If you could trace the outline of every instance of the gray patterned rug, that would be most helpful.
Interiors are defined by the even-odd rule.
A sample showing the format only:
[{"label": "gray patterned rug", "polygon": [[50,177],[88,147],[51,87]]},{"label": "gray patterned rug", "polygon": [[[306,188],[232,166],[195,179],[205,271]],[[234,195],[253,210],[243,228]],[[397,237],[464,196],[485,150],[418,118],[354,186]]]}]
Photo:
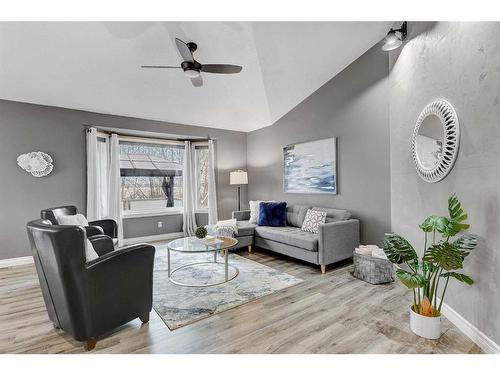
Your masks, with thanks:
[{"label": "gray patterned rug", "polygon": [[[171,331],[176,329],[267,295],[271,294],[302,282],[302,280],[269,267],[234,254],[230,254],[229,264],[237,267],[241,273],[234,279],[221,285],[206,287],[187,287],[175,285],[168,280],[167,267],[166,246],[157,246],[154,271],[153,306],[155,310]],[[224,267],[220,265],[198,265],[180,270],[174,274],[175,280],[188,283],[206,283],[224,279]],[[172,268],[188,263],[209,260],[213,260],[213,254],[191,254],[171,252]]]}]

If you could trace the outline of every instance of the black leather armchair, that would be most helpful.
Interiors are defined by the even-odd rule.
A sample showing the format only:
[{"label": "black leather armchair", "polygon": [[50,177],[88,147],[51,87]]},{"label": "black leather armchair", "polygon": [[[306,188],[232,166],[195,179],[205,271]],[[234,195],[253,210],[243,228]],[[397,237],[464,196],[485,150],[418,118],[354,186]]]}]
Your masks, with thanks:
[{"label": "black leather armchair", "polygon": [[155,247],[145,244],[140,244],[113,251],[112,241],[108,236],[100,235],[91,240],[100,257],[90,262],[86,263],[85,250],[87,237],[84,228],[80,226],[66,226],[52,225],[48,220],[35,220],[27,223],[27,230],[44,299],[48,314],[55,327],[63,330],[79,341],[85,341],[85,349],[90,350],[94,348],[99,336],[138,317],[145,323],[149,321],[149,313],[152,307],[152,295],[153,271]]},{"label": "black leather armchair", "polygon": [[[87,236],[90,237],[95,235],[104,234],[112,238],[115,244],[117,243],[118,230],[118,226],[115,220],[109,219],[104,219],[102,220],[90,221],[88,226],[86,228]],[[66,215],[74,215],[78,213],[76,206],[70,205],[68,206],[64,206],[49,208],[45,209],[41,211],[41,218],[45,220],[49,220],[53,225],[58,225],[58,217]]]}]

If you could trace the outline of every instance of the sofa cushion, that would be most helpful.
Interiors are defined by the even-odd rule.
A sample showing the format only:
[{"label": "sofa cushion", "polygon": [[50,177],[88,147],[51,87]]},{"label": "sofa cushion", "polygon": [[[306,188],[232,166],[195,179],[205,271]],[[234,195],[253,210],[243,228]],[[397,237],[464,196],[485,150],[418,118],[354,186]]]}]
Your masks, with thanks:
[{"label": "sofa cushion", "polygon": [[257,225],[249,222],[250,221],[237,221],[238,233],[237,237],[250,236],[254,235],[254,231]]},{"label": "sofa cushion", "polygon": [[259,212],[258,225],[263,226],[281,227],[286,226],[286,202],[262,202],[258,205],[260,206]]},{"label": "sofa cushion", "polygon": [[302,231],[300,228],[288,226],[282,227],[277,227],[259,226],[255,228],[255,235],[261,238],[270,240],[305,249],[311,251],[318,251],[318,235],[311,233]]},{"label": "sofa cushion", "polygon": [[249,222],[255,224],[257,224],[259,219],[260,205],[261,202],[275,202],[274,200],[268,201],[262,201],[260,200],[252,201],[253,200],[249,201],[250,215]]},{"label": "sofa cushion", "polygon": [[351,214],[348,210],[342,209],[329,208],[321,207],[314,207],[311,209],[319,211],[324,211],[327,213],[326,222],[332,222],[344,220],[347,220],[351,218]]},{"label": "sofa cushion", "polygon": [[326,217],[326,211],[321,211],[309,209],[307,211],[306,217],[301,228],[301,230],[308,232],[314,233],[318,233],[320,225],[325,223]]},{"label": "sofa cushion", "polygon": [[302,205],[291,205],[287,207],[287,225],[297,227],[301,227],[305,218],[307,210],[311,207],[310,206]]}]

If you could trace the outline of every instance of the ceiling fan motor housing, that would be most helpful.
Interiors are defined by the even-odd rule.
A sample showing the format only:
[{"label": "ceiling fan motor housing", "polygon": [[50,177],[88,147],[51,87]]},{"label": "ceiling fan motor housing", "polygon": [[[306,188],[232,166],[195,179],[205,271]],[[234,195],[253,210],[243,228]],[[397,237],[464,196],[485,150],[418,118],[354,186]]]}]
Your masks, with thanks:
[{"label": "ceiling fan motor housing", "polygon": [[191,52],[193,53],[194,52],[197,50],[197,44],[193,42],[190,42],[186,43],[186,44]]},{"label": "ceiling fan motor housing", "polygon": [[187,61],[185,61],[181,63],[181,66],[184,72],[188,70],[195,70],[199,72],[201,69],[201,64],[196,61],[191,62]]}]

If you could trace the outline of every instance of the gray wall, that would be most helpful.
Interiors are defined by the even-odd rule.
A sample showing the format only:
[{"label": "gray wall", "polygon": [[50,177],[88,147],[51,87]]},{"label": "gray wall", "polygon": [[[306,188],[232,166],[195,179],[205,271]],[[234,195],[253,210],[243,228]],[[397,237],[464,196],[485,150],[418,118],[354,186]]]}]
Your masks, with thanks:
[{"label": "gray wall", "polygon": [[[466,260],[463,272],[470,275],[476,282],[471,288],[453,281],[448,288],[446,302],[461,315],[496,342],[500,343],[500,232],[500,57],[500,23],[409,23],[410,33],[408,43],[399,51],[391,53],[390,94],[391,174],[391,214],[393,231],[405,236],[421,251],[423,244],[423,236],[417,226],[430,214],[447,215],[447,197],[456,192],[465,209],[469,213],[470,231],[482,237],[480,245]],[[461,137],[460,150],[455,167],[443,181],[433,184],[426,183],[418,178],[411,158],[410,141],[416,119],[424,106],[434,99],[443,97],[453,104],[459,117]]]},{"label": "gray wall", "polygon": [[[390,229],[390,178],[389,155],[388,74],[388,55],[376,47],[370,50],[319,89],[270,127],[260,129],[247,134],[247,160],[249,175],[249,199],[270,199],[283,200],[291,204],[300,203],[349,209],[361,222],[361,239],[363,243],[379,243],[384,233]],[[283,171],[282,148],[287,144],[329,137],[338,137],[337,156],[338,195],[316,194],[297,194],[283,193]]]},{"label": "gray wall", "polygon": [[[246,137],[245,133],[169,123],[43,106],[0,100],[0,175],[2,179],[0,186],[0,196],[3,215],[0,215],[0,259],[30,255],[25,226],[26,221],[39,217],[39,211],[43,208],[64,204],[75,204],[84,212],[86,187],[85,172],[85,141],[83,126],[91,124],[97,126],[148,131],[189,136],[210,136],[216,139],[216,156],[218,187],[218,209],[220,218],[229,218],[237,205],[235,188],[229,185],[229,171],[246,167]],[[16,159],[18,155],[35,150],[47,152],[54,158],[55,166],[52,174],[43,178],[35,178],[17,166]],[[125,223],[125,237],[138,236],[158,234],[157,219],[141,218]],[[179,216],[162,217],[164,227],[162,234],[171,229],[178,232]],[[243,189],[243,200],[246,201],[246,189]]]},{"label": "gray wall", "polygon": [[[148,217],[136,218],[127,218],[123,220],[124,239],[147,236],[159,235],[167,233],[178,233],[183,231],[182,227],[183,225],[183,218],[182,214],[170,214],[168,215],[160,215]],[[208,214],[204,213],[196,213],[196,221],[197,225],[208,225]],[[162,227],[158,228],[158,222],[162,222]]]}]

